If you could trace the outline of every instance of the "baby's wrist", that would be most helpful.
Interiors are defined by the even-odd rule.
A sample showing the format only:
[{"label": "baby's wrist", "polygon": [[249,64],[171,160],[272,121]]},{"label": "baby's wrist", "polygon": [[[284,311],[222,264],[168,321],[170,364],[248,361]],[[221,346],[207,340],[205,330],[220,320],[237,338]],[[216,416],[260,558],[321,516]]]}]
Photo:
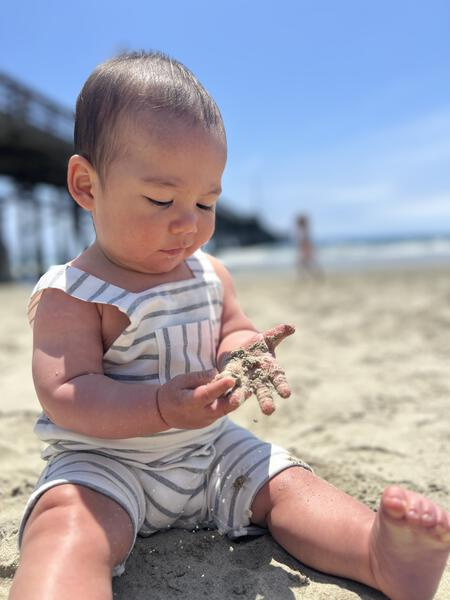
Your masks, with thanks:
[{"label": "baby's wrist", "polygon": [[165,427],[163,428],[167,429],[171,429],[171,426],[163,415],[161,408],[160,401],[160,395],[161,387],[163,386],[161,386],[157,388],[155,398],[155,402],[157,410],[157,412],[162,423]]}]

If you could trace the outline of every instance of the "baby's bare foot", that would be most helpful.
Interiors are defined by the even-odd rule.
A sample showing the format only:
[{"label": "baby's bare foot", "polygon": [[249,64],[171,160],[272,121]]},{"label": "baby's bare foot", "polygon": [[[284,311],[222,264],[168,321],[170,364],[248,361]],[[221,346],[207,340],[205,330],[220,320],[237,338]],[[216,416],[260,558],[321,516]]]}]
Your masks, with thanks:
[{"label": "baby's bare foot", "polygon": [[393,485],[384,491],[372,531],[370,546],[372,571],[377,585],[391,600],[432,600],[436,591],[450,551],[450,514],[430,500],[421,495]]}]

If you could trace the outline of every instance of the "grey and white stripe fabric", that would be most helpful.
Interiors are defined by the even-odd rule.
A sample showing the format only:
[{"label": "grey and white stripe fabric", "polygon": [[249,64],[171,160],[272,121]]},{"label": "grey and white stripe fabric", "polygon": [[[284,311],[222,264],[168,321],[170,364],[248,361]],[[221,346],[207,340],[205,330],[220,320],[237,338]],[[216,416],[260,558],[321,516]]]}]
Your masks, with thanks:
[{"label": "grey and white stripe fabric", "polygon": [[[222,306],[222,284],[207,256],[202,251],[198,251],[186,261],[193,275],[191,279],[160,285],[143,292],[133,293],[113,285],[69,265],[54,266],[40,279],[32,293],[29,305],[29,320],[32,325],[41,293],[48,288],[59,289],[76,298],[89,302],[114,305],[129,318],[130,323],[103,356],[104,375],[120,381],[154,384],[163,384],[178,374],[212,368],[216,363],[215,356],[219,338]],[[193,448],[199,449],[211,443],[220,433],[223,423],[222,419],[203,429],[191,430],[173,430],[145,437],[110,440],[89,437],[58,427],[43,413],[35,425],[35,432],[40,439],[49,444],[42,457],[47,458],[64,450],[105,449],[112,455],[132,461],[138,451],[140,455],[139,460],[150,462],[175,459]]]},{"label": "grey and white stripe fabric", "polygon": [[[135,534],[148,535],[168,527],[214,527],[231,537],[261,533],[261,529],[251,525],[251,504],[256,493],[275,474],[294,465],[310,468],[279,447],[263,442],[225,417],[204,428],[193,430],[174,429],[142,437],[111,440],[90,437],[59,427],[42,413],[35,426],[35,433],[47,444],[42,454],[47,464],[27,505],[21,525],[19,541],[31,510],[42,494],[51,487],[69,483],[87,486],[112,498],[128,512],[134,525]],[[41,278],[32,294],[29,306],[29,317],[32,324],[39,299],[45,289],[55,288],[84,301],[114,305],[129,317],[129,325],[104,354],[104,372],[109,377],[130,383],[141,382],[160,385],[179,374],[214,367],[220,331],[222,304],[222,285],[206,255],[199,251],[186,261],[193,275],[192,279],[161,285],[140,293],[129,292],[68,265],[54,267]],[[119,574],[124,571],[123,563],[113,573]]]},{"label": "grey and white stripe fabric", "polygon": [[[264,529],[251,525],[251,504],[258,490],[272,477],[286,468],[300,466],[309,469],[307,465],[292,457],[282,448],[262,441],[247,430],[227,420],[220,435],[204,454],[162,465],[138,463],[132,467],[129,463],[99,451],[64,451],[50,459],[27,505],[19,533],[19,544],[28,517],[40,496],[50,488],[67,483],[83,485],[95,490],[115,500],[127,511],[133,524],[135,539],[137,534],[145,537],[164,529],[175,527],[192,530],[205,527],[214,528],[231,538],[265,533]],[[124,570],[126,560],[115,568],[113,575],[121,575]]]}]

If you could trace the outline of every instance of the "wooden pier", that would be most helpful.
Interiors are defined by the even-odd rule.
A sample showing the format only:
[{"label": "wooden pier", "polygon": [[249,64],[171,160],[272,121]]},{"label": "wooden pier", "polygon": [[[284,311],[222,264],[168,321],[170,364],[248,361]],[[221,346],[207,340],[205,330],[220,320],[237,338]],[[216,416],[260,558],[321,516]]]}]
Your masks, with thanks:
[{"label": "wooden pier", "polygon": [[[46,248],[51,245],[54,258],[59,262],[65,262],[89,243],[93,232],[89,217],[69,196],[66,189],[66,176],[67,162],[73,150],[73,113],[38,92],[20,83],[10,76],[0,72],[0,178],[7,179],[9,192],[0,194],[0,282],[18,278],[36,278],[46,270]],[[223,199],[218,208],[216,229],[213,246],[218,249],[227,246],[238,246],[269,243],[279,241],[279,237],[264,229],[256,218],[241,216],[230,210]],[[10,235],[13,226],[14,261],[11,260],[12,249],[7,244],[6,225]],[[41,186],[46,186],[52,190],[43,198]]]}]

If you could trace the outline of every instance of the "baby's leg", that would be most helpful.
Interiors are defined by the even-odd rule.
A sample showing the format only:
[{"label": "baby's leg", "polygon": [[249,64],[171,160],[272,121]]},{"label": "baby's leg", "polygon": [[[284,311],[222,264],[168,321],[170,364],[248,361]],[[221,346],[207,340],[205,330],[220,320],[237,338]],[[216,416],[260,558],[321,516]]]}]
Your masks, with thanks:
[{"label": "baby's leg", "polygon": [[368,508],[338,489],[301,468],[291,468],[282,472],[266,484],[258,493],[252,505],[253,519],[256,524],[268,526],[275,539],[291,554],[304,563],[324,572],[357,580],[382,591],[393,600],[430,600],[436,591],[450,551],[450,515],[428,500],[417,494],[398,488],[391,487],[384,492],[378,513],[374,513]]},{"label": "baby's leg", "polygon": [[125,510],[114,501],[104,495],[79,485],[64,484],[50,489],[41,496],[28,519],[23,536],[21,551],[21,560],[10,593],[10,600],[54,600],[64,600],[86,598],[105,600],[112,598],[112,569],[125,558],[133,543],[133,529],[131,521]]}]

